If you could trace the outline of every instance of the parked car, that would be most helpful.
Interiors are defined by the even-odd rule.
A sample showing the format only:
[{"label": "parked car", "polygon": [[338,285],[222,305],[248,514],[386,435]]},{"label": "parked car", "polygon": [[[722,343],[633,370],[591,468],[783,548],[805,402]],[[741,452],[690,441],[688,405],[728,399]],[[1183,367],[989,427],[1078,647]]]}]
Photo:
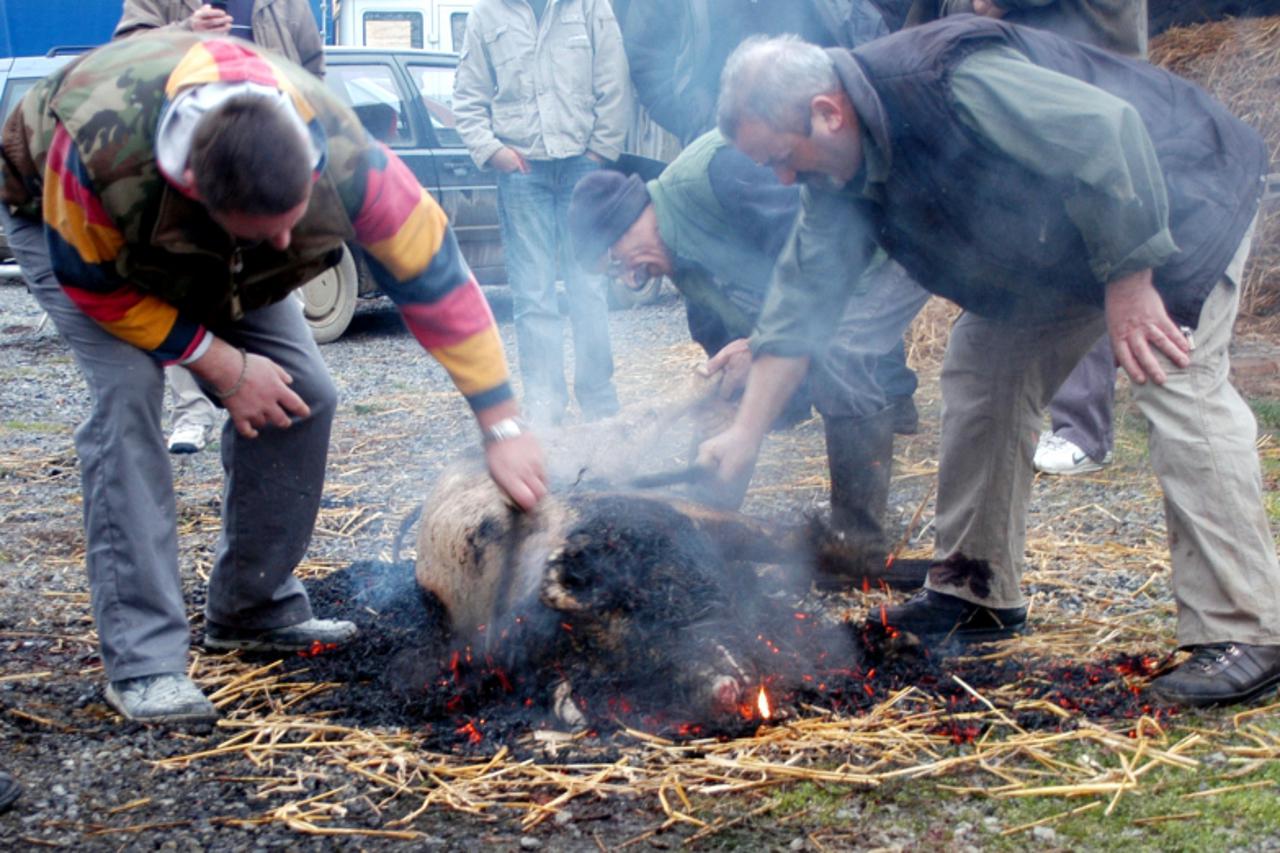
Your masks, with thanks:
[{"label": "parked car", "polygon": [[[392,149],[439,202],[449,218],[464,256],[481,284],[505,284],[505,270],[499,226],[495,172],[476,168],[457,131],[451,106],[456,54],[422,50],[331,46],[326,48],[326,84],[340,99],[347,103],[370,133]],[[299,289],[307,320],[318,343],[337,340],[349,325],[360,297],[373,297],[379,293],[361,251],[353,245],[344,255],[340,264]],[[0,59],[0,114],[6,117],[35,82],[70,60],[71,54],[44,57]],[[611,301],[625,307],[655,297],[659,283],[636,295],[616,281],[611,284]],[[7,242],[0,246],[7,258]]]},{"label": "parked car", "polygon": [[[74,53],[51,51],[50,55],[38,57],[0,57],[0,119],[6,119],[31,87],[40,79],[56,70],[73,58]],[[11,257],[8,242],[2,228],[0,228],[0,260],[7,260]]]},{"label": "parked car", "polygon": [[[326,48],[326,84],[342,100],[350,106],[370,133],[394,151],[442,206],[452,225],[465,257],[482,285],[506,282],[499,228],[495,173],[477,168],[457,132],[451,105],[456,55],[432,51],[345,47]],[[349,324],[359,296],[374,296],[378,291],[360,251],[348,252],[341,264],[301,288],[304,309],[317,341],[324,342],[338,338]]]}]

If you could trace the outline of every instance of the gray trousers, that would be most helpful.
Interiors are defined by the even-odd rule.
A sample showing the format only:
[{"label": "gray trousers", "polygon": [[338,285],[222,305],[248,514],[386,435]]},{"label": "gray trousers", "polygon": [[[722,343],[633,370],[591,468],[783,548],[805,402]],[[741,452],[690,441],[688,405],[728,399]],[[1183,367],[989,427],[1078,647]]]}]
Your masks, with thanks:
[{"label": "gray trousers", "polygon": [[[904,333],[930,296],[896,263],[889,260],[867,277],[865,291],[849,299],[828,348],[812,365],[808,379],[814,406],[823,417],[865,418],[881,411],[887,405],[887,396],[876,376],[882,357],[902,344]],[[905,397],[915,390],[913,384]]]},{"label": "gray trousers", "polygon": [[[73,352],[90,391],[91,412],[74,434],[81,470],[91,600],[107,679],[113,680],[186,670],[189,634],[179,574],[173,477],[162,428],[163,372],[153,357],[108,333],[74,306],[54,278],[41,224],[11,216],[0,205],[0,216],[31,291]],[[296,418],[289,429],[266,427],[255,440],[241,437],[227,419],[223,428],[221,454],[225,475],[221,533],[207,595],[206,618],[219,624],[262,629],[296,624],[312,616],[305,590],[291,572],[307,549],[320,501],[336,390],[295,300],[291,299],[251,312],[218,335],[231,343],[271,359],[294,377],[292,387],[312,409],[309,418]]]},{"label": "gray trousers", "polygon": [[1052,432],[1073,443],[1095,461],[1102,462],[1114,445],[1113,415],[1117,367],[1109,336],[1104,334],[1072,370],[1049,404]]},{"label": "gray trousers", "polygon": [[[1251,240],[1250,234],[1202,309],[1190,366],[1180,370],[1164,359],[1167,383],[1133,385],[1133,399],[1149,422],[1149,454],[1164,494],[1174,593],[1178,606],[1177,638],[1182,646],[1228,641],[1280,645],[1280,567],[1264,504],[1254,416],[1228,380],[1228,347],[1238,306],[1240,276]],[[965,313],[953,328],[942,374],[943,412],[937,509],[937,553],[940,558],[961,556],[990,567],[990,580],[932,571],[928,588],[994,607],[1013,607],[1026,603],[1020,588],[1035,437],[1045,405],[1069,372],[1105,330],[1105,319],[1101,310],[1085,309],[1041,324],[998,323]]]}]

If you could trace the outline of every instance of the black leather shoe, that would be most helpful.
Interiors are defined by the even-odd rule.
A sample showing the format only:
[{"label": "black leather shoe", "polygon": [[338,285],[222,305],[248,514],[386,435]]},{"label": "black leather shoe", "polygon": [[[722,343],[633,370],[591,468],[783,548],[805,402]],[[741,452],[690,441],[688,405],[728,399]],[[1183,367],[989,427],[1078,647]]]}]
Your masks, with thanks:
[{"label": "black leather shoe", "polygon": [[21,785],[9,774],[0,770],[0,813],[6,812],[20,796],[23,790]]},{"label": "black leather shoe", "polygon": [[927,579],[929,570],[934,561],[929,559],[899,558],[885,565],[883,560],[874,568],[868,567],[861,571],[847,572],[827,572],[821,564],[813,577],[816,588],[825,591],[847,591],[880,590],[882,586],[901,591],[912,591],[920,589]]},{"label": "black leather shoe", "polygon": [[[882,620],[890,627],[914,634],[927,643],[954,639],[961,642],[987,642],[1011,637],[1021,633],[1025,626],[1027,607],[1011,608],[990,608],[971,603],[958,597],[925,589],[901,604],[886,609]],[[881,621],[878,614],[872,614],[873,621]]]},{"label": "black leather shoe", "polygon": [[1202,706],[1239,703],[1254,699],[1280,683],[1280,645],[1252,645],[1240,643],[1218,643],[1193,647],[1191,657],[1173,671],[1154,680],[1150,686],[1152,693],[1162,700],[1185,705]]}]

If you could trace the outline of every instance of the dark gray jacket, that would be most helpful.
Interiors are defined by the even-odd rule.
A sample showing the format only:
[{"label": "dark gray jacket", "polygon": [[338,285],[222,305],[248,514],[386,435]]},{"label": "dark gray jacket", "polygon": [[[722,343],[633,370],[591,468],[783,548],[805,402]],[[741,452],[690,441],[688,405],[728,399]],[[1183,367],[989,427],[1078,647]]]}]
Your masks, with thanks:
[{"label": "dark gray jacket", "polygon": [[629,3],[616,3],[631,74],[639,98],[657,122],[686,143],[714,127],[720,75],[728,55],[749,35],[795,33],[818,45],[854,47],[888,32],[877,8],[868,0],[635,0]]}]

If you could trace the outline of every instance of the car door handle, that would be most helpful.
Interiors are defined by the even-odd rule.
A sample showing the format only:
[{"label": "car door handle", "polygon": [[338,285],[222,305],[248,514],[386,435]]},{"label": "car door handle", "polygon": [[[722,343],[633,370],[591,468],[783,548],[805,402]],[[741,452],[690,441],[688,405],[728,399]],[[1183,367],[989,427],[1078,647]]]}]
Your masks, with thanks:
[{"label": "car door handle", "polygon": [[460,166],[457,165],[450,167],[451,173],[456,176],[466,176],[471,171],[465,166]]}]

